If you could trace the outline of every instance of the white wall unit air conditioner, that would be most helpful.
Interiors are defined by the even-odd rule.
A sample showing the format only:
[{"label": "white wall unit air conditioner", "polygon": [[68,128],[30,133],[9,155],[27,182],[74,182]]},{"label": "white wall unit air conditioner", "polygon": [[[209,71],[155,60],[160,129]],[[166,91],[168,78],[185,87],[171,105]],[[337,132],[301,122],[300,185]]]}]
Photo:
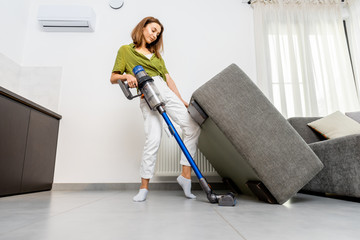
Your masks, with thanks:
[{"label": "white wall unit air conditioner", "polygon": [[90,32],[94,31],[96,16],[94,10],[90,7],[86,6],[66,5],[43,5],[39,6],[38,13],[38,20],[41,26],[44,31],[67,32]]}]

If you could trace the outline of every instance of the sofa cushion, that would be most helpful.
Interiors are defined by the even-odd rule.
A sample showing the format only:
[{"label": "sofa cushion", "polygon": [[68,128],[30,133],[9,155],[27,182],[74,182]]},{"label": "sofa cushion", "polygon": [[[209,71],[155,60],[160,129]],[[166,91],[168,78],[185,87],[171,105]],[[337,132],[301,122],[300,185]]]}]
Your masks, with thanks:
[{"label": "sofa cushion", "polygon": [[355,134],[360,134],[360,124],[354,120],[350,118],[338,111],[337,111],[325,117],[309,123],[307,124],[326,138],[331,139],[345,136]]},{"label": "sofa cushion", "polygon": [[313,192],[333,194],[343,196],[347,196],[360,198],[360,135],[357,134],[315,143],[309,144],[311,148],[321,160],[323,162],[324,166],[323,170],[312,179],[302,190]]}]

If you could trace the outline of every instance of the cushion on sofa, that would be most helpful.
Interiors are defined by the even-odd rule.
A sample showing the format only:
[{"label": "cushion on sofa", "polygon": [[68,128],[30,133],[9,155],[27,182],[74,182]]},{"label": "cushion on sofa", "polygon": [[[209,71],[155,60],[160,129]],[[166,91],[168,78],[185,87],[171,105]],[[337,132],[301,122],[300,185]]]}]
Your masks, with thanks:
[{"label": "cushion on sofa", "polygon": [[338,111],[337,111],[325,117],[312,122],[308,123],[308,127],[309,126],[322,135],[327,139],[331,139],[345,136],[355,134],[360,134],[360,124],[354,120]]}]

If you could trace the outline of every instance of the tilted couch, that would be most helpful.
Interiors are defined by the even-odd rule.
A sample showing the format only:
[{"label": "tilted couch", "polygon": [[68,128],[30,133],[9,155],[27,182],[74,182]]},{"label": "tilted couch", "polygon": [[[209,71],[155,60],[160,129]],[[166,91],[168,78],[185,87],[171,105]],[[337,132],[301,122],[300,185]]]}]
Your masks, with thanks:
[{"label": "tilted couch", "polygon": [[323,164],[312,150],[289,123],[276,109],[244,72],[236,65],[232,64],[203,85],[193,93],[188,110],[191,116],[199,123],[202,128],[198,147],[216,170],[224,179],[230,179],[243,193],[255,195],[261,200],[269,202],[282,204],[292,197],[301,189],[323,168]]},{"label": "tilted couch", "polygon": [[[360,198],[360,134],[351,135],[332,139],[327,139],[309,127],[307,124],[316,120],[320,119],[320,117],[299,117],[287,119],[289,122],[306,142],[324,164],[324,167],[302,190],[317,193],[331,194],[352,197]],[[346,114],[359,122],[360,117],[360,113],[354,114]]]}]

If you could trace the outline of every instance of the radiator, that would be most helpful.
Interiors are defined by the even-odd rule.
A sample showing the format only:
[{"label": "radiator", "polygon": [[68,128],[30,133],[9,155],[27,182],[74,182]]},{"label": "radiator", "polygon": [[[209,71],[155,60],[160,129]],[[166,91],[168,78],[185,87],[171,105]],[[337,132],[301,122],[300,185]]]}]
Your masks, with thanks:
[{"label": "radiator", "polygon": [[[157,176],[175,176],[180,175],[181,171],[180,158],[181,154],[181,150],[178,144],[173,136],[171,136],[167,129],[163,131],[163,135],[157,156],[157,160],[155,174]],[[196,155],[194,156],[194,160],[201,172],[205,176],[218,176],[218,174],[208,161],[204,156],[198,148]],[[180,136],[182,131],[176,128]]]}]

